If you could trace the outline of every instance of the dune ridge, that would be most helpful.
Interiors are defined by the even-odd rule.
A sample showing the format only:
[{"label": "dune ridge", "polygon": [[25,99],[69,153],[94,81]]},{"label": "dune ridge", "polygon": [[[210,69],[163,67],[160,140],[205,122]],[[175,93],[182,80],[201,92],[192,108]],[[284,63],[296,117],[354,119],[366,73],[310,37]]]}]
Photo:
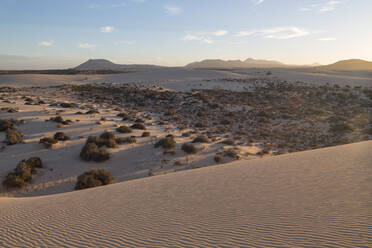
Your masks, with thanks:
[{"label": "dune ridge", "polygon": [[371,184],[372,166],[370,162],[371,141],[248,161],[240,161],[229,164],[186,171],[125,182],[99,188],[47,196],[24,198],[0,198],[0,247],[7,247],[366,247],[371,244],[372,218]]}]

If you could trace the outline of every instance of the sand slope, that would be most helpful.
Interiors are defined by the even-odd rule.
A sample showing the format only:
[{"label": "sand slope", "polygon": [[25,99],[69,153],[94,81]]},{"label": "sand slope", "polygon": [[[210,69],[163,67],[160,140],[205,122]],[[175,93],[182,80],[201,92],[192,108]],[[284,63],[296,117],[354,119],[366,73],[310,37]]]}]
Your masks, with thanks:
[{"label": "sand slope", "polygon": [[371,161],[372,141],[273,157],[193,170],[136,180],[93,189],[49,196],[26,198],[0,198],[0,247],[366,247],[372,245],[372,180],[372,165]]}]

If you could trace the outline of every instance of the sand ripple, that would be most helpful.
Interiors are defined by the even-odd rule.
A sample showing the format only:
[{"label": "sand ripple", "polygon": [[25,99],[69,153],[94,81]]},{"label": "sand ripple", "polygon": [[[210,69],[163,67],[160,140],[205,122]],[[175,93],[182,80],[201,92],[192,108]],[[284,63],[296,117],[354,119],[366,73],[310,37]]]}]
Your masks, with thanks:
[{"label": "sand ripple", "polygon": [[249,161],[176,173],[131,181],[94,189],[55,195],[27,198],[0,198],[0,247],[370,247],[372,243],[372,165],[371,160],[372,142],[361,143]]}]

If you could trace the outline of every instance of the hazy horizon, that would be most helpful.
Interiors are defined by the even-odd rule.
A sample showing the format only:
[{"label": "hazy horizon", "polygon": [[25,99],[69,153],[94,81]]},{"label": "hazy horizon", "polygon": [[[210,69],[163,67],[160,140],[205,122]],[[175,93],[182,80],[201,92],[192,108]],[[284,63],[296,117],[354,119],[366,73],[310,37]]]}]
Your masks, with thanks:
[{"label": "hazy horizon", "polygon": [[243,60],[249,58],[273,60],[292,65],[304,65],[316,63],[329,64],[342,60],[355,58],[372,61],[372,33],[368,31],[372,23],[372,2],[365,0],[303,0],[299,1],[247,0],[236,0],[232,6],[221,0],[189,1],[173,0],[169,1],[157,0],[103,0],[91,1],[86,0],[76,1],[68,0],[61,2],[41,0],[30,1],[20,0],[2,0],[0,12],[0,29],[5,36],[0,40],[0,69],[46,69],[75,67],[88,59],[106,59],[119,64],[152,64],[170,66],[183,66],[189,63],[206,59]]}]

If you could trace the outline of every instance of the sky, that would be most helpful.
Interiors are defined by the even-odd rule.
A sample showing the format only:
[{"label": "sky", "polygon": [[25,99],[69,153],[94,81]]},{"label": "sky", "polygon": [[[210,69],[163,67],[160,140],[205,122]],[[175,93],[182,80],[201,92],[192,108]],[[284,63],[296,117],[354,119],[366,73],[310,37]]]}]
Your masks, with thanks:
[{"label": "sky", "polygon": [[205,59],[244,59],[249,58],[277,60],[289,64],[310,64],[314,63],[329,64],[343,59],[358,58],[372,61],[372,0],[0,0],[0,69],[39,69],[69,67],[74,67],[88,59],[108,59],[116,63],[126,64],[137,63],[178,66]]}]

